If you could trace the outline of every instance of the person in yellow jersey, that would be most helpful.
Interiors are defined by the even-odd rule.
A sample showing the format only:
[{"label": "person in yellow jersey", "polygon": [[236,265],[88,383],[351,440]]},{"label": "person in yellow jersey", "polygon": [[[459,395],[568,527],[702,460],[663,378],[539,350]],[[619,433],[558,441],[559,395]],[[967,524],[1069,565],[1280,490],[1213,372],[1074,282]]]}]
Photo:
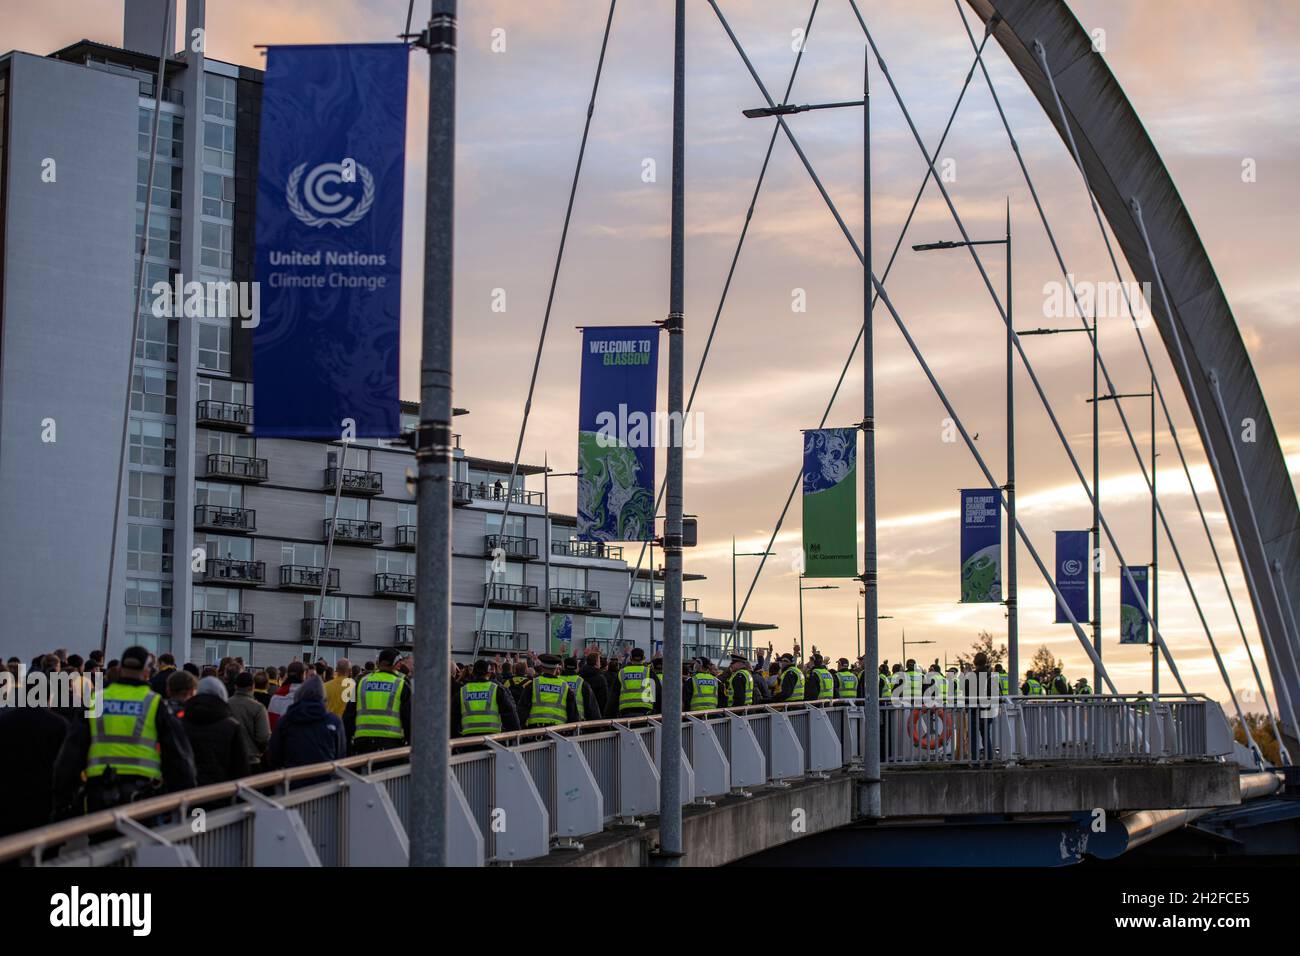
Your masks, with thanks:
[{"label": "person in yellow jersey", "polygon": [[830,670],[825,666],[825,662],[820,654],[814,652],[811,659],[811,668],[805,681],[805,700],[829,700],[835,698],[837,691],[835,679]]},{"label": "person in yellow jersey", "polygon": [[628,661],[617,673],[607,700],[606,715],[610,717],[633,716],[649,714],[655,709],[657,684],[645,662],[644,649],[635,646],[630,652]]},{"label": "person in yellow jersey", "polygon": [[835,698],[850,700],[857,698],[860,680],[858,674],[853,671],[847,658],[840,658],[837,664],[837,668],[834,674],[836,685]]},{"label": "person in yellow jersey", "polygon": [[397,650],[391,647],[380,650],[377,668],[357,681],[354,700],[347,703],[343,717],[345,730],[351,742],[350,754],[365,754],[402,746],[409,742],[411,697],[410,685],[405,676],[396,670]]},{"label": "person in yellow jersey", "polygon": [[706,658],[698,658],[695,662],[695,669],[689,678],[684,682],[683,693],[683,710],[690,711],[716,710],[719,706],[721,682],[712,670],[711,662]]},{"label": "person in yellow jersey", "polygon": [[757,699],[757,681],[764,678],[754,675],[747,659],[741,655],[732,654],[729,658],[728,670],[726,680],[726,705],[730,707],[743,707],[755,704]]},{"label": "person in yellow jersey", "polygon": [[579,718],[577,703],[568,683],[560,676],[562,660],[558,655],[543,654],[538,656],[539,672],[524,689],[520,702],[519,719],[525,729],[577,722]]},{"label": "person in yellow jersey", "polygon": [[455,704],[452,715],[452,736],[479,736],[518,730],[520,725],[513,697],[503,686],[492,680],[489,675],[490,661],[481,658],[474,662],[470,679],[457,687]]},{"label": "person in yellow jersey", "polygon": [[805,679],[803,673],[796,664],[792,654],[787,653],[782,655],[777,659],[780,667],[780,676],[774,703],[803,701],[805,697]]},{"label": "person in yellow jersey", "polygon": [[591,686],[584,677],[578,673],[578,658],[570,656],[564,659],[564,670],[560,676],[569,686],[578,708],[578,720],[598,719],[601,715],[595,694]]},{"label": "person in yellow jersey", "polygon": [[184,728],[163,704],[163,698],[149,687],[148,650],[137,645],[123,651],[117,678],[102,691],[102,703],[88,714],[82,712],[73,720],[55,762],[53,778],[54,815],[59,818],[106,809],[167,792],[184,790],[196,786],[194,756]]},{"label": "person in yellow jersey", "polygon": [[335,666],[333,678],[324,684],[326,707],[328,711],[341,718],[346,710],[347,703],[355,697],[356,682],[351,675],[351,663],[346,659],[340,659]]}]

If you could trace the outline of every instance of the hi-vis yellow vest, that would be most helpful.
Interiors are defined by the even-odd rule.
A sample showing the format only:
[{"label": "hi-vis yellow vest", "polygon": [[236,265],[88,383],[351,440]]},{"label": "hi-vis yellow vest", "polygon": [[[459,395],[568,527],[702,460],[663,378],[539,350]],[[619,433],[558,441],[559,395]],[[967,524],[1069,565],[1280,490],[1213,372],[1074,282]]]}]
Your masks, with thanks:
[{"label": "hi-vis yellow vest", "polygon": [[153,779],[162,779],[160,748],[157,732],[157,714],[162,698],[147,686],[113,683],[104,688],[101,716],[89,718],[91,736],[85,773],[88,778],[100,777],[111,767],[117,774],[140,776]]}]

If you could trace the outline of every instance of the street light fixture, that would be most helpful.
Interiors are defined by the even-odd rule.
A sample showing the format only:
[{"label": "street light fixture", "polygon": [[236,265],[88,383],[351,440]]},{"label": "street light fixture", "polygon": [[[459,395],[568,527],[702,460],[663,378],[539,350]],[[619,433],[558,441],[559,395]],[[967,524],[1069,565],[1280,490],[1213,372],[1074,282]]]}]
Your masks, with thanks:
[{"label": "street light fixture", "polygon": [[1012,237],[1008,197],[1006,205],[1005,235],[1002,239],[978,240],[947,240],[912,245],[913,250],[919,252],[989,245],[1006,245],[1006,285],[1005,298],[1006,320],[1006,366],[1007,476],[1004,488],[1007,498],[1007,597],[1005,603],[1007,609],[1009,662],[1013,670],[1018,666],[1018,592],[1015,469],[1014,360],[1015,333],[1012,322],[1013,283],[1012,278]]},{"label": "street light fixture", "polygon": [[785,104],[772,107],[766,107],[746,109],[742,111],[744,116],[751,119],[758,118],[789,115],[816,110],[865,106],[865,100],[855,100],[820,104],[802,105]]},{"label": "street light fixture", "polygon": [[922,645],[933,644],[936,642],[928,639],[908,641],[906,639],[904,630],[902,642],[902,653],[904,666],[908,658],[906,648],[910,645],[915,646]]}]

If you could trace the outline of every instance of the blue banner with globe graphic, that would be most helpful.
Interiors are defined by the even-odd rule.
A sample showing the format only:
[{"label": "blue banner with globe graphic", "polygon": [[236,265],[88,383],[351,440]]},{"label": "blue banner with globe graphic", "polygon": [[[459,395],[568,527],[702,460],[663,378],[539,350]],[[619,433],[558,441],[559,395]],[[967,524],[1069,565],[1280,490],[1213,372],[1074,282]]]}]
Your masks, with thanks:
[{"label": "blue banner with globe graphic", "polygon": [[[1090,620],[1088,579],[1090,531],[1055,531],[1056,555],[1055,583],[1077,623],[1084,623]],[[1065,610],[1058,600],[1055,623],[1071,623]]]},{"label": "blue banner with globe graphic", "polygon": [[576,653],[573,637],[573,616],[569,614],[552,614],[550,619],[547,647],[548,652],[552,654],[572,655]]},{"label": "blue banner with globe graphic", "polygon": [[856,473],[857,429],[853,428],[808,429],[803,435],[803,545],[806,577],[823,578],[852,578],[858,575],[857,556]]},{"label": "blue banner with globe graphic", "polygon": [[[1144,566],[1121,567],[1120,586],[1120,644],[1148,644],[1148,620],[1142,609],[1142,605],[1148,602],[1148,584],[1149,568]],[[1142,604],[1139,603],[1135,595],[1140,596]],[[1129,573],[1132,577],[1133,585],[1129,580]]]},{"label": "blue banner with globe graphic", "polygon": [[405,43],[269,46],[263,88],[257,176],[255,274],[261,304],[253,331],[253,364],[256,393],[256,436],[338,440],[350,426],[356,438],[395,438],[400,434],[399,345],[404,172],[409,49]]},{"label": "blue banner with globe graphic", "polygon": [[1002,601],[1001,560],[1001,495],[997,490],[987,489],[961,490],[961,525],[960,546],[961,568],[961,603],[997,603]]},{"label": "blue banner with globe graphic", "polygon": [[583,329],[579,418],[577,538],[588,541],[643,541],[654,536],[658,327],[645,326],[591,327]]}]

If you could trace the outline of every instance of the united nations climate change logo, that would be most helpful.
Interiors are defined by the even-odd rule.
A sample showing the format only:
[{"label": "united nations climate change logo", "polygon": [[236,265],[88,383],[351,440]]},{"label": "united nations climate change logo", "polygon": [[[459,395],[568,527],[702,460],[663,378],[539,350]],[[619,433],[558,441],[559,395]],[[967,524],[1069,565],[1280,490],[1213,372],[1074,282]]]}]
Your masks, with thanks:
[{"label": "united nations climate change logo", "polygon": [[1062,562],[1062,570],[1067,574],[1072,576],[1080,573],[1083,567],[1082,562],[1077,559],[1068,559]]},{"label": "united nations climate change logo", "polygon": [[359,162],[353,165],[362,185],[360,198],[339,192],[336,187],[346,182],[343,175],[343,165],[339,163],[323,163],[317,165],[303,176],[308,164],[302,163],[294,168],[286,182],[286,197],[289,210],[304,224],[318,228],[331,225],[337,228],[352,226],[364,217],[374,202],[375,194],[374,180],[370,171]]}]

